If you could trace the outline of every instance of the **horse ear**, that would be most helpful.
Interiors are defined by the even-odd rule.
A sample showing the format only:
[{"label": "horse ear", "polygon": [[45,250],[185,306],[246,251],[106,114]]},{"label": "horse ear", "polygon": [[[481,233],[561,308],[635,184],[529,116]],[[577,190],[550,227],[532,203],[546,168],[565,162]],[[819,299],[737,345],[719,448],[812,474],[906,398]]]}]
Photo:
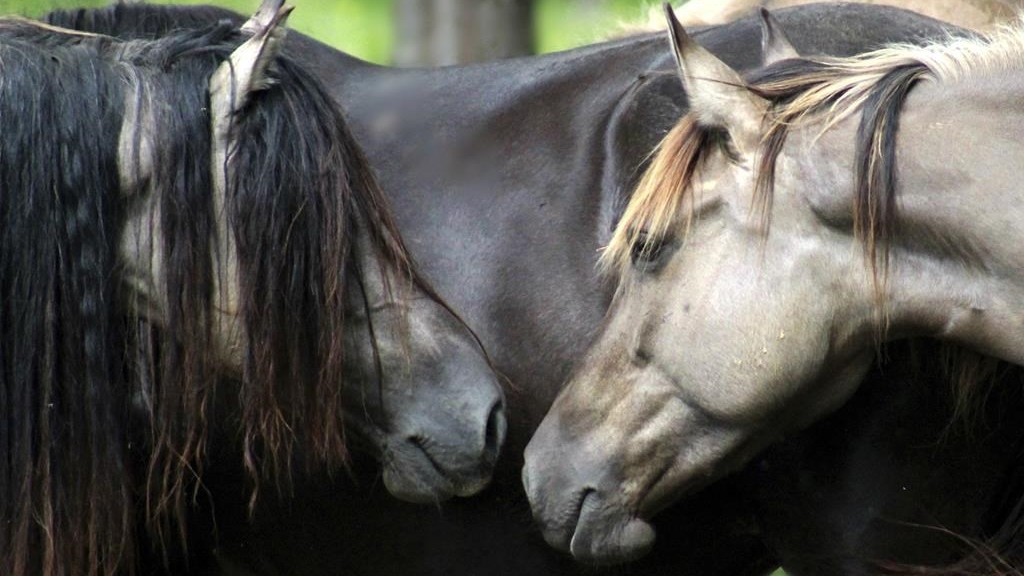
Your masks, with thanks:
[{"label": "horse ear", "polygon": [[775,17],[765,8],[761,7],[758,12],[761,20],[762,44],[762,54],[763,64],[767,66],[776,62],[788,59],[798,58],[799,54],[793,46]]},{"label": "horse ear", "polygon": [[263,0],[260,6],[254,14],[241,26],[241,32],[254,35],[260,31],[270,28],[274,19],[281,10],[285,0]]},{"label": "horse ear", "polygon": [[293,7],[282,6],[284,0],[265,0],[258,11],[243,25],[242,31],[252,35],[231,54],[228,60],[222,63],[212,76],[210,82],[211,115],[215,130],[222,129],[225,136],[232,115],[244,107],[253,93],[266,89],[272,83],[267,74],[267,68],[279,51],[286,31],[284,24]]},{"label": "horse ear", "polygon": [[752,93],[738,73],[692,39],[678,21],[670,4],[665,2],[664,8],[668,24],[670,39],[681,77],[689,99],[691,111],[696,114],[698,121],[705,126],[722,128],[728,132],[737,150],[742,154],[752,153],[759,144],[761,133],[761,123],[768,105],[764,99]]}]

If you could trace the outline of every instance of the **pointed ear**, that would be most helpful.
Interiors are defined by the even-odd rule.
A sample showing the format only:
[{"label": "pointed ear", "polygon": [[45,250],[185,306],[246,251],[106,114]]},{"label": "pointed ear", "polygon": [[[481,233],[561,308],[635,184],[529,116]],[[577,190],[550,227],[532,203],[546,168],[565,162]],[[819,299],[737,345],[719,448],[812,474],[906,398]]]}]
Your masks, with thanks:
[{"label": "pointed ear", "polygon": [[775,17],[765,8],[761,7],[758,12],[761,20],[762,44],[762,53],[763,65],[767,66],[776,62],[788,59],[798,58],[799,54],[793,46]]},{"label": "pointed ear", "polygon": [[760,141],[762,120],[768,105],[766,101],[749,91],[738,73],[704,48],[691,38],[676,18],[670,4],[665,3],[664,8],[668,22],[670,40],[692,111],[703,126],[722,128],[728,132],[737,150],[742,154],[754,153]]},{"label": "pointed ear", "polygon": [[256,14],[245,23],[242,30],[253,35],[230,55],[229,59],[221,64],[212,76],[210,82],[211,117],[215,136],[225,137],[231,124],[231,116],[246,106],[253,93],[268,88],[271,82],[267,75],[267,69],[279,51],[286,31],[284,24],[293,7],[282,7],[282,2],[277,0],[265,0]]},{"label": "pointed ear", "polygon": [[260,6],[254,14],[241,26],[241,32],[254,35],[262,30],[269,29],[274,19],[281,10],[285,0],[263,0]]}]

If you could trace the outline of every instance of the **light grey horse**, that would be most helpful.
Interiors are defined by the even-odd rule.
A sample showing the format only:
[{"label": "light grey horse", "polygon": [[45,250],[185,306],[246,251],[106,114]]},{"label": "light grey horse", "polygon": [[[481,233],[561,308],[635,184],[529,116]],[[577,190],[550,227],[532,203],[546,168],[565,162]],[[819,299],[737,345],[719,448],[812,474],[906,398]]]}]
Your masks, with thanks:
[{"label": "light grey horse", "polygon": [[1024,155],[1024,26],[981,39],[958,39],[926,47],[893,47],[851,59],[783,60],[746,80],[691,40],[669,11],[671,39],[693,110],[666,138],[626,212],[604,257],[607,265],[621,274],[621,285],[601,335],[527,447],[523,479],[548,541],[591,559],[628,557],[650,545],[655,533],[647,520],[670,503],[735,469],[772,442],[834,410],[854,392],[882,342],[914,336],[932,337],[1015,363],[1024,362],[1024,230],[1020,225],[1020,168]]}]

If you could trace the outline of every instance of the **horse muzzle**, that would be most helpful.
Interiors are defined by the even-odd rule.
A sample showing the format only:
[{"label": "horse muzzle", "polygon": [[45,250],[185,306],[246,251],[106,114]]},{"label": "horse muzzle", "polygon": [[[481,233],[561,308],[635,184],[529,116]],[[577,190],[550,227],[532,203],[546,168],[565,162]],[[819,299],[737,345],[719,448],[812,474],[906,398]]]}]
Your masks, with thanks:
[{"label": "horse muzzle", "polygon": [[522,480],[536,521],[539,525],[546,541],[555,548],[570,553],[579,561],[596,564],[612,564],[630,561],[646,554],[654,544],[655,530],[648,522],[636,516],[623,501],[620,485],[596,459],[588,462],[585,450],[572,450],[571,456],[565,444],[544,442],[544,435],[537,434],[526,449]]},{"label": "horse muzzle", "polygon": [[453,429],[442,427],[428,431],[425,426],[412,433],[391,435],[382,450],[384,481],[390,493],[400,499],[416,503],[429,503],[442,501],[452,497],[469,497],[484,489],[489,483],[506,435],[507,426],[503,399],[499,396],[487,411],[472,417]]}]

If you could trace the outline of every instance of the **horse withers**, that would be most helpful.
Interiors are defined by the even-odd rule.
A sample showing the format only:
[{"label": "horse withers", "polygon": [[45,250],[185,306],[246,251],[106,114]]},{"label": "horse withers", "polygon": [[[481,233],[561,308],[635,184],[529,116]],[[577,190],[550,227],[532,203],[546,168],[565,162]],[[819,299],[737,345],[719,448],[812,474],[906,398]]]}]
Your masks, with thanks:
[{"label": "horse withers", "polygon": [[[922,47],[897,46],[849,59],[784,60],[745,79],[690,40],[669,9],[670,34],[693,110],[667,136],[615,231],[605,262],[620,274],[621,286],[601,335],[528,446],[523,478],[550,541],[591,559],[628,557],[649,546],[655,534],[647,520],[668,504],[735,469],[783,435],[804,427],[840,406],[857,388],[882,342],[916,336],[926,336],[1019,364],[1024,357],[1017,311],[1024,299],[1015,201],[1019,195],[1014,171],[1020,157],[1024,115],[1017,105],[1024,48],[1020,26],[982,39],[956,38]],[[986,398],[978,378],[968,377],[956,385],[960,409],[970,411]],[[986,371],[993,361],[953,347],[945,356],[966,372]]]},{"label": "horse withers", "polygon": [[[418,275],[393,223],[389,209],[333,101],[312,75],[278,52],[287,10],[271,1],[240,30],[226,23],[149,40],[122,41],[15,18],[0,20],[0,271],[0,568],[10,575],[115,574],[134,565],[134,523],[143,519],[161,541],[184,528],[183,517],[199,493],[213,428],[229,428],[240,441],[250,481],[286,487],[296,465],[335,468],[347,459],[343,422],[370,441],[383,459],[385,483],[398,495],[421,502],[471,494],[486,485],[504,435],[504,402],[490,365],[474,336]],[[230,393],[214,384],[223,375],[241,382]]]}]

